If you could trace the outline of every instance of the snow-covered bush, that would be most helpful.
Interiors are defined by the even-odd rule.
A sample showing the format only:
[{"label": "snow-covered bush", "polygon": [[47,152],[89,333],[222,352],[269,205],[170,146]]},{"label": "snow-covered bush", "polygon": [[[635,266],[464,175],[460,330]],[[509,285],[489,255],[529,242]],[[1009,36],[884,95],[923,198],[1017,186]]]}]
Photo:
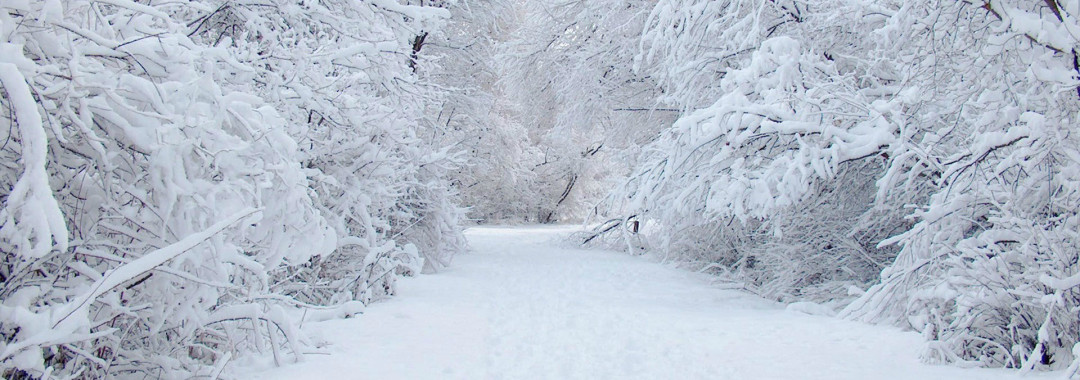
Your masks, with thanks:
[{"label": "snow-covered bush", "polygon": [[661,250],[666,257],[691,262],[771,297],[851,302],[845,291],[851,284],[863,289],[881,280],[844,310],[844,317],[900,324],[923,332],[930,341],[927,360],[995,366],[1064,368],[1071,362],[1080,327],[1076,233],[1078,145],[1071,128],[1080,110],[1076,61],[1077,2],[928,2],[669,0],[653,5],[641,39],[637,68],[661,86],[663,101],[687,112],[642,153],[636,173],[607,200],[611,208],[641,221],[644,246]]},{"label": "snow-covered bush", "polygon": [[[894,16],[882,20],[878,30],[907,43],[911,61],[919,63],[905,81],[926,90],[923,110],[933,116],[918,118],[919,141],[896,150],[896,158],[878,186],[883,198],[916,187],[928,188],[929,197],[912,211],[915,226],[882,244],[897,244],[902,248],[894,264],[882,273],[882,282],[844,312],[852,318],[899,323],[923,332],[930,341],[928,360],[1026,368],[1062,368],[1075,359],[1071,351],[1080,337],[1080,285],[1074,280],[1080,269],[1077,259],[1077,212],[1080,202],[1077,179],[1080,145],[1072,127],[1080,110],[1076,58],[1077,38],[1065,30],[1078,30],[1074,4],[997,1],[976,5],[961,2],[944,7],[934,3],[885,7]],[[915,47],[948,46],[932,58],[916,57]],[[950,19],[970,20],[963,23],[949,23]],[[950,68],[932,72],[933,67]]]},{"label": "snow-covered bush", "polygon": [[[457,209],[446,207],[448,181],[441,176],[457,163],[450,153],[434,145],[423,123],[425,108],[438,99],[438,94],[415,78],[416,57],[412,57],[414,38],[441,24],[449,13],[443,9],[394,4],[359,5],[349,1],[327,1],[318,3],[232,4],[205,18],[206,24],[197,36],[203,41],[230,49],[239,61],[254,69],[258,80],[236,83],[273,101],[298,124],[293,134],[299,142],[305,168],[310,169],[316,192],[330,196],[319,197],[325,213],[333,222],[339,234],[357,237],[367,242],[355,250],[360,257],[339,257],[334,263],[374,259],[363,256],[399,235],[405,228],[434,228],[433,232],[447,227],[417,223],[422,219],[442,223],[446,217],[457,218]],[[463,247],[459,245],[446,247],[433,243],[420,244],[421,252],[431,263],[447,261],[445,255]],[[397,247],[379,254],[379,260],[419,263],[402,250],[404,242]]]},{"label": "snow-covered bush", "polygon": [[444,266],[463,243],[457,223],[460,216],[445,174],[457,165],[454,156],[420,134],[426,101],[411,66],[412,37],[425,28],[437,28],[447,14],[441,9],[401,5],[393,1],[353,2],[240,2],[208,1],[140,3],[118,0],[10,2],[0,5],[0,63],[2,131],[0,237],[0,374],[5,377],[148,377],[216,376],[234,355],[257,350],[280,360],[298,360],[305,341],[290,310],[299,307],[336,306],[328,315],[346,315],[368,301],[393,293],[393,282],[399,275]]},{"label": "snow-covered bush", "polygon": [[[687,261],[737,282],[760,294],[785,300],[809,298],[819,301],[844,300],[849,286],[868,287],[896,250],[876,247],[878,241],[902,230],[901,212],[874,207],[875,179],[884,171],[887,155],[882,151],[896,140],[899,129],[890,110],[903,98],[889,101],[860,97],[862,73],[852,69],[854,59],[835,58],[855,48],[827,39],[812,41],[785,35],[789,29],[809,33],[826,17],[794,4],[714,1],[692,5],[662,3],[654,9],[643,38],[645,50],[639,57],[639,66],[658,78],[668,97],[680,107],[697,108],[703,92],[719,94],[714,102],[683,116],[646,149],[639,161],[644,164],[610,200],[615,206],[648,222],[644,232],[667,257]],[[688,49],[701,39],[740,44]],[[712,73],[719,85],[700,90],[704,73]],[[708,66],[707,70],[690,70],[673,62]],[[691,52],[701,54],[692,58],[662,58]],[[712,18],[715,12],[732,17]],[[736,18],[738,12],[751,14]]]}]

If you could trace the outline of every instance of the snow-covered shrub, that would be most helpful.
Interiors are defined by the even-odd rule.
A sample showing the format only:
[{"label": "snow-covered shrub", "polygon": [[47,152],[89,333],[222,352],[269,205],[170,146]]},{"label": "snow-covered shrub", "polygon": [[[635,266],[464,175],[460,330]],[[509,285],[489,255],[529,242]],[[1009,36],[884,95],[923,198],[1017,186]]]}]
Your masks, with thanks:
[{"label": "snow-covered shrub", "polygon": [[[1076,37],[1064,30],[1077,30],[1075,4],[1058,8],[1056,3],[993,2],[984,3],[911,3],[882,5],[887,16],[875,26],[875,32],[896,43],[887,48],[898,50],[897,61],[913,64],[902,72],[901,82],[922,92],[922,98],[909,118],[914,130],[912,142],[895,148],[889,169],[879,182],[880,198],[904,198],[915,187],[928,194],[912,211],[913,228],[881,243],[902,247],[894,264],[882,273],[882,282],[844,312],[850,317],[899,323],[923,332],[930,339],[927,360],[1028,368],[1043,367],[1062,368],[1075,359],[1071,351],[1080,336],[1080,296],[1074,279],[1080,268],[1077,262],[1078,170],[1080,146],[1072,127],[1080,110],[1076,60]],[[931,47],[943,47],[931,55],[925,53]]]},{"label": "snow-covered shrub", "polygon": [[[299,123],[294,133],[304,154],[304,166],[312,171],[313,186],[320,195],[322,207],[340,235],[356,237],[366,243],[341,250],[328,262],[341,267],[330,270],[323,268],[317,272],[328,274],[337,270],[358,271],[330,276],[367,289],[392,288],[387,284],[376,286],[369,281],[393,281],[393,276],[378,276],[399,265],[420,265],[414,254],[429,258],[431,263],[448,261],[446,256],[463,248],[463,244],[418,243],[419,252],[409,253],[405,246],[409,241],[394,242],[403,228],[416,228],[441,236],[449,227],[441,223],[458,218],[456,208],[448,207],[448,180],[442,177],[458,160],[434,144],[423,124],[425,107],[439,99],[437,92],[415,79],[416,58],[412,57],[414,38],[438,26],[449,13],[443,9],[403,5],[390,2],[376,6],[355,4],[349,1],[328,1],[315,3],[231,4],[206,18],[207,26],[199,35],[205,42],[229,48],[238,59],[256,70],[258,81],[238,83],[275,102]],[[382,270],[359,269],[345,263],[377,261]],[[416,222],[422,219],[441,222],[430,225]],[[363,299],[380,294],[354,294]],[[462,240],[449,234],[447,242]],[[366,255],[377,250],[383,251],[370,258]],[[377,248],[389,243],[389,249]]]},{"label": "snow-covered shrub", "polygon": [[879,268],[881,281],[846,309],[845,317],[897,323],[924,332],[931,342],[927,360],[1024,367],[1062,368],[1075,359],[1071,351],[1078,338],[1076,230],[1078,151],[1074,125],[1080,100],[1077,87],[1075,2],[883,2],[833,1],[812,3],[773,1],[674,0],[657,2],[647,21],[637,65],[663,88],[665,101],[687,112],[642,154],[639,169],[608,201],[614,208],[641,219],[648,245],[662,250],[667,257],[693,262],[777,298],[841,298],[845,285],[870,286]]},{"label": "snow-covered shrub", "polygon": [[398,275],[419,271],[425,261],[437,269],[464,245],[457,224],[460,214],[445,176],[457,159],[419,134],[426,99],[410,66],[411,37],[422,28],[437,28],[446,11],[392,2],[279,2],[257,3],[209,1],[139,3],[118,1],[8,2],[0,6],[1,119],[8,125],[0,133],[1,188],[0,233],[0,374],[5,377],[172,377],[217,375],[234,355],[257,350],[280,360],[299,360],[304,341],[290,308],[343,305],[328,314],[345,315],[363,303],[391,293]]},{"label": "snow-covered shrub", "polygon": [[[52,371],[91,377],[140,373],[163,374],[221,361],[224,354],[277,335],[295,345],[302,343],[280,308],[259,299],[268,293],[267,270],[332,251],[336,236],[313,203],[294,140],[284,132],[286,121],[260,98],[223,88],[213,80],[213,67],[229,63],[217,51],[197,46],[178,31],[184,28],[163,9],[122,2],[115,6],[84,2],[48,2],[5,7],[0,15],[5,31],[4,56],[16,70],[5,70],[5,104],[18,104],[18,113],[6,114],[4,119],[23,131],[17,136],[6,136],[5,161],[20,163],[35,197],[49,196],[51,186],[71,236],[69,244],[59,237],[55,246],[38,235],[32,245],[23,240],[43,222],[54,228],[57,210],[46,208],[48,219],[26,213],[41,203],[24,201],[19,185],[6,197],[4,207],[3,366],[4,376],[39,375]],[[227,339],[227,331],[241,319],[259,329]],[[35,137],[33,125],[48,125]],[[282,232],[280,225],[297,226]]]},{"label": "snow-covered shrub", "polygon": [[626,212],[654,222],[654,228],[645,232],[667,256],[690,262],[735,281],[745,282],[748,288],[766,296],[792,301],[806,297],[821,301],[842,298],[850,285],[866,286],[891,258],[891,250],[875,248],[876,243],[895,230],[899,218],[873,207],[874,178],[885,168],[880,150],[894,141],[896,129],[880,113],[860,114],[859,105],[844,98],[856,87],[853,76],[840,70],[839,65],[798,40],[784,36],[766,39],[740,64],[734,62],[720,83],[721,96],[715,103],[681,118],[651,146],[641,160],[649,165],[635,173],[619,197],[628,197]]}]

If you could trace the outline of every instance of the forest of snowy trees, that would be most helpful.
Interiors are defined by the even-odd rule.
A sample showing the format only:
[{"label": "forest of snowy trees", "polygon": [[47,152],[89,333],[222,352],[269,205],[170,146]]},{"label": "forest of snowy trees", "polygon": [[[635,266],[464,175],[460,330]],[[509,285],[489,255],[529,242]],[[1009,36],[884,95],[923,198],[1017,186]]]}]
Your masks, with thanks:
[{"label": "forest of snowy trees", "polygon": [[778,302],[814,301],[838,310],[841,317],[920,331],[927,341],[924,361],[956,365],[1080,371],[1080,135],[1080,0],[79,0],[13,0],[0,3],[0,294],[0,376],[7,378],[217,378],[238,356],[270,356],[279,363],[295,361],[313,344],[299,328],[305,322],[347,317],[394,293],[397,278],[443,270],[466,245],[461,229],[475,223],[592,223],[588,244],[656,255]]}]

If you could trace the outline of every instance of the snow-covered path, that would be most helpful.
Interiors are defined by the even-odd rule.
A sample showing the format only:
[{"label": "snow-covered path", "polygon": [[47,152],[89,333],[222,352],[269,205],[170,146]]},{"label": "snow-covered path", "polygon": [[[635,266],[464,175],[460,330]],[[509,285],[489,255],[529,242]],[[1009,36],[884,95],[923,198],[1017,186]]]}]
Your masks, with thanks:
[{"label": "snow-covered path", "polygon": [[557,238],[571,231],[567,228],[475,228],[467,231],[474,252],[459,256],[451,270],[404,281],[396,298],[371,306],[362,317],[304,326],[313,336],[328,343],[324,354],[308,355],[307,361],[251,374],[253,378],[277,379],[324,378],[369,379],[940,379],[1001,379],[1022,377],[1012,372],[921,365],[916,357],[922,346],[918,335],[887,328],[798,313],[743,293],[711,287],[705,278],[644,259],[611,252],[568,249]]}]

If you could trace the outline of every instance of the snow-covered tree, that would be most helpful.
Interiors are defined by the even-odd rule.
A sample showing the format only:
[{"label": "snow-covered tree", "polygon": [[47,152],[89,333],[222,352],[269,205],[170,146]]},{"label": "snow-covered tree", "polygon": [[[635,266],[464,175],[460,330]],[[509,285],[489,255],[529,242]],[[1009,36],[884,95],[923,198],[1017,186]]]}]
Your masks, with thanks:
[{"label": "snow-covered tree", "polygon": [[420,132],[428,97],[414,72],[413,40],[421,31],[437,29],[449,14],[443,9],[399,4],[390,0],[256,3],[212,1],[142,3],[118,0],[17,2],[0,4],[0,79],[2,83],[0,118],[11,128],[3,128],[0,228],[0,374],[7,378],[58,376],[97,378],[106,376],[157,377],[216,376],[233,356],[254,351],[273,356],[276,361],[299,360],[306,338],[296,329],[298,318],[319,319],[354,313],[368,301],[392,294],[397,276],[442,267],[463,244],[447,173],[458,165],[448,151]]},{"label": "snow-covered tree", "polygon": [[512,3],[501,1],[460,1],[445,6],[452,15],[446,25],[427,36],[419,53],[428,57],[417,70],[419,75],[433,85],[439,99],[429,103],[426,122],[431,126],[431,136],[466,161],[451,174],[451,179],[460,194],[462,204],[469,206],[468,216],[478,222],[519,221],[526,212],[520,194],[531,188],[530,162],[535,159],[537,150],[530,142],[513,106],[500,95],[498,65],[494,57],[505,36],[504,30],[512,15]]},{"label": "snow-covered tree", "polygon": [[995,1],[974,3],[884,4],[874,28],[900,46],[897,61],[910,65],[900,78],[909,91],[917,90],[920,95],[908,117],[911,128],[906,144],[895,148],[889,169],[879,181],[880,198],[910,199],[907,193],[914,191],[927,193],[911,212],[916,225],[882,244],[896,244],[902,248],[894,264],[882,273],[882,282],[845,311],[850,317],[903,324],[922,332],[930,341],[927,360],[1025,368],[1062,368],[1075,359],[1073,348],[1080,336],[1080,284],[1075,279],[1080,268],[1077,262],[1077,174],[1080,152],[1077,136],[1072,131],[1080,106],[1076,60],[1077,38],[1076,3]]},{"label": "snow-covered tree", "polygon": [[651,5],[635,66],[659,85],[664,103],[687,112],[643,152],[636,174],[608,199],[613,208],[642,221],[646,245],[740,283],[764,295],[790,300],[803,298],[847,304],[880,276],[881,281],[844,310],[847,317],[896,323],[924,332],[930,342],[927,360],[1032,368],[1062,368],[1072,361],[1079,327],[1075,238],[1077,145],[1069,127],[1076,117],[1080,100],[1077,87],[1075,2],[921,2],[674,0]]},{"label": "snow-covered tree", "polygon": [[626,158],[670,119],[670,112],[655,100],[656,87],[648,77],[639,75],[632,68],[634,51],[647,13],[638,1],[559,1],[520,1],[516,25],[498,57],[504,93],[512,102],[522,105],[520,118],[527,126],[529,140],[538,147],[540,158],[531,170],[536,179],[534,194],[529,196],[537,221],[580,220],[594,211],[593,206],[611,187],[614,179],[623,176],[627,170]]},{"label": "snow-covered tree", "polygon": [[[872,207],[875,174],[885,170],[881,150],[895,140],[896,127],[859,92],[877,85],[864,82],[856,67],[861,61],[852,53],[864,48],[832,24],[846,19],[824,4],[812,9],[801,3],[737,1],[675,1],[658,3],[649,14],[636,62],[641,74],[655,79],[663,101],[678,110],[690,110],[646,147],[629,182],[609,198],[611,206],[646,222],[647,245],[735,281],[760,294],[787,300],[806,298],[830,300],[844,295],[850,285],[866,286],[891,258],[890,250],[874,246],[904,223],[899,214]],[[841,37],[806,39],[801,36],[823,34]]]}]

